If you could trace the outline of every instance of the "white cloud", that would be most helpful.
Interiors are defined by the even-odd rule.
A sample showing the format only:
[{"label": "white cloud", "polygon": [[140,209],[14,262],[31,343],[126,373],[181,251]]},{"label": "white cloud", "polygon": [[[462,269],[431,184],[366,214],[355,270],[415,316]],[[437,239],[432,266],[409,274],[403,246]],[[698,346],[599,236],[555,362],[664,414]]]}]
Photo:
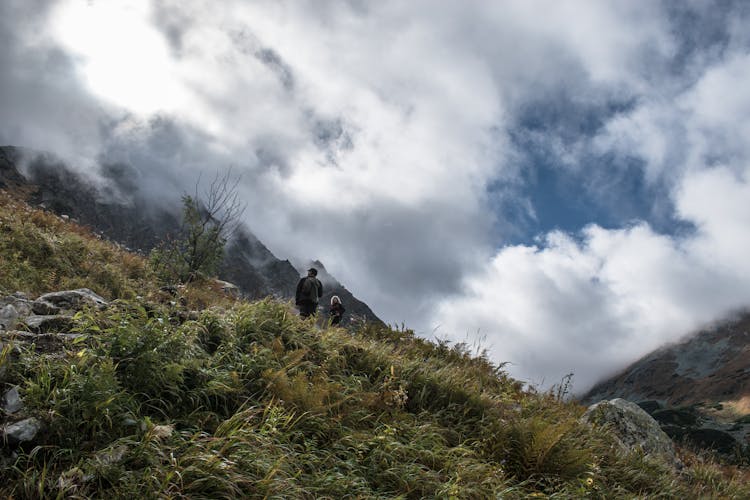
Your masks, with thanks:
[{"label": "white cloud", "polygon": [[516,363],[510,370],[534,383],[555,383],[568,372],[575,372],[579,391],[666,342],[673,341],[701,325],[750,304],[750,264],[746,256],[750,243],[750,161],[748,108],[750,95],[742,86],[750,69],[750,57],[732,54],[708,67],[696,82],[671,97],[657,97],[656,89],[632,112],[612,119],[593,143],[596,151],[612,151],[644,160],[648,180],[653,183],[664,180],[671,186],[670,199],[678,217],[692,224],[696,230],[680,237],[656,234],[645,222],[617,231],[592,225],[583,231],[579,242],[571,236],[552,232],[539,248],[512,247],[501,250],[487,269],[465,281],[466,295],[440,303],[436,313],[447,331],[481,330],[491,343],[494,357]]},{"label": "white cloud", "polygon": [[485,270],[468,278],[461,296],[444,300],[435,308],[442,332],[455,332],[453,339],[461,342],[467,333],[485,338],[493,359],[511,362],[510,372],[534,384],[556,384],[566,373],[575,372],[576,389],[584,390],[605,375],[621,369],[627,364],[665,343],[677,340],[697,327],[750,304],[750,266],[746,258],[750,242],[750,185],[725,168],[688,174],[676,197],[681,214],[697,225],[697,231],[690,236],[675,239],[654,233],[645,223],[619,230],[609,230],[596,226],[585,228],[580,241],[562,233],[551,233],[541,247],[509,247],[500,251]]}]

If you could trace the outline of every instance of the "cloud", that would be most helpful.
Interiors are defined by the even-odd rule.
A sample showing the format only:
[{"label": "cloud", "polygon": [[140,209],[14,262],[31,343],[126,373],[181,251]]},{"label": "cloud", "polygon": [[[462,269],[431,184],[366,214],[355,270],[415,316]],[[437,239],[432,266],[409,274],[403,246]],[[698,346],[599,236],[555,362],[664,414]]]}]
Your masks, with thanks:
[{"label": "cloud", "polygon": [[[497,360],[512,360],[519,375],[552,382],[571,369],[586,383],[639,353],[741,303],[745,295],[730,296],[724,289],[744,290],[747,276],[734,248],[744,240],[741,200],[747,171],[747,59],[746,10],[741,3],[551,1],[342,2],[226,1],[220,9],[205,0],[128,0],[115,4],[77,0],[26,3],[14,0],[0,6],[1,64],[11,70],[0,73],[0,138],[3,142],[52,151],[96,175],[98,164],[123,165],[139,185],[136,195],[165,201],[192,190],[199,176],[230,168],[242,176],[241,195],[248,202],[247,221],[258,237],[281,258],[316,259],[389,322],[408,324],[427,335],[438,323],[447,335],[480,329],[496,347]],[[546,218],[558,211],[577,209],[583,232],[556,231]],[[552,207],[541,207],[537,187],[552,171],[558,180]],[[540,228],[538,243],[530,244],[529,227]],[[606,206],[612,218],[586,209]],[[508,238],[527,239],[524,245],[508,245]]]},{"label": "cloud", "polygon": [[[728,29],[720,52],[711,45],[706,55],[688,41],[693,63],[683,62],[682,79],[670,74],[637,91],[635,104],[599,117],[604,120],[591,134],[579,136],[562,149],[572,152],[573,161],[559,164],[589,186],[599,177],[596,168],[615,179],[634,164],[642,167],[646,182],[664,196],[650,201],[655,205],[668,206],[676,220],[688,225],[670,234],[660,234],[647,222],[637,221],[622,229],[608,229],[592,224],[579,233],[552,232],[545,235],[535,246],[513,246],[500,249],[486,269],[465,279],[463,293],[436,306],[435,318],[441,318],[441,331],[454,332],[453,339],[460,341],[463,335],[484,336],[494,358],[509,361],[511,372],[533,383],[545,385],[557,383],[565,373],[575,372],[577,390],[582,390],[666,342],[674,341],[700,326],[750,305],[750,267],[744,254],[749,242],[750,154],[747,144],[749,94],[742,87],[750,67],[747,50]],[[540,141],[557,141],[555,134],[542,135]],[[604,160],[598,164],[592,158]]]},{"label": "cloud", "polygon": [[655,233],[647,224],[641,223],[625,229],[608,230],[592,224],[577,237],[561,233],[550,233],[538,246],[512,246],[501,250],[486,269],[466,279],[462,293],[442,301],[436,308],[435,317],[440,318],[441,332],[452,332],[451,339],[458,341],[483,339],[493,359],[511,362],[510,371],[529,383],[545,386],[556,383],[567,373],[575,373],[576,389],[585,390],[598,380],[662,345],[676,340],[698,327],[750,304],[750,268],[746,256],[750,235],[747,229],[750,222],[750,184],[725,167],[688,174],[675,197],[680,213],[696,225],[696,232],[681,238],[673,238]]}]

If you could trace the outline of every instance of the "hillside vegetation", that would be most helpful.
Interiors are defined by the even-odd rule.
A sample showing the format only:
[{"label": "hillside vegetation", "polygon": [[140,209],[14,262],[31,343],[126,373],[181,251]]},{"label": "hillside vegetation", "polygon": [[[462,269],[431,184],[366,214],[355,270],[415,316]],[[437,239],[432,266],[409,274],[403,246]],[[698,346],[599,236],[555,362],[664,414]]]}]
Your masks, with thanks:
[{"label": "hillside vegetation", "polygon": [[32,447],[0,450],[0,498],[522,498],[628,498],[648,496],[670,498],[749,498],[750,489],[738,469],[718,466],[684,454],[682,471],[637,452],[619,453],[606,429],[595,429],[578,422],[584,408],[562,399],[563,388],[548,394],[526,389],[480,353],[470,353],[466,346],[425,341],[408,330],[362,324],[356,329],[323,328],[299,318],[291,305],[269,299],[251,303],[224,297],[207,283],[195,283],[172,296],[160,292],[145,261],[89,234],[86,230],[0,193],[0,293],[4,296],[19,290],[31,295],[86,286],[111,301],[107,308],[82,310],[74,318],[69,332],[81,335],[57,352],[44,352],[5,333],[0,359],[1,392],[17,384],[24,400],[23,416],[36,416],[45,426]]}]

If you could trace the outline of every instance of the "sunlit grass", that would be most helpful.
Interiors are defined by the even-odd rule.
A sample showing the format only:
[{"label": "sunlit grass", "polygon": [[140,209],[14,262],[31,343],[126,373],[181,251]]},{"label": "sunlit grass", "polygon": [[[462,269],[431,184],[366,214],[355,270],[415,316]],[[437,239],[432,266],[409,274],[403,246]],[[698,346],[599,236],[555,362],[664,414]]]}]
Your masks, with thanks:
[{"label": "sunlit grass", "polygon": [[[41,293],[70,284],[85,285],[114,300],[106,310],[85,310],[75,316],[72,331],[83,335],[60,352],[44,355],[28,345],[7,343],[0,352],[0,384],[20,386],[25,405],[22,416],[35,416],[45,424],[35,446],[2,454],[0,498],[394,498],[749,498],[750,488],[742,471],[691,458],[682,471],[639,453],[620,453],[605,429],[593,429],[578,422],[583,409],[553,393],[529,392],[484,356],[461,344],[435,343],[416,337],[412,331],[366,324],[353,331],[336,328],[319,330],[312,322],[301,320],[289,304],[269,299],[248,303],[216,295],[199,283],[173,297],[161,295],[141,260],[93,237],[77,226],[5,198],[0,204],[0,229],[16,239],[0,243],[0,269],[19,267],[10,277],[0,274],[2,289]],[[104,275],[79,270],[95,261]]]}]

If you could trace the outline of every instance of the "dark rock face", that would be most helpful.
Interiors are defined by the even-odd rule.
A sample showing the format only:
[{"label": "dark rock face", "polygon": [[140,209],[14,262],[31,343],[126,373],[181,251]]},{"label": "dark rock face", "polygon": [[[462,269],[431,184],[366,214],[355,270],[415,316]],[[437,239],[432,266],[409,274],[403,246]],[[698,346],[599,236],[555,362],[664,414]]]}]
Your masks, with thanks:
[{"label": "dark rock face", "polygon": [[678,344],[660,349],[648,355],[630,366],[621,373],[596,385],[580,399],[584,402],[591,402],[614,397],[621,397],[634,401],[657,400],[669,406],[686,406],[698,403],[716,403],[733,400],[739,400],[750,393],[750,313],[745,313],[737,319],[697,333]]},{"label": "dark rock face", "polygon": [[278,259],[253,235],[245,228],[240,228],[228,243],[225,249],[225,258],[221,268],[221,277],[239,286],[248,298],[256,299],[271,296],[288,299],[294,296],[298,274],[295,268],[287,261],[282,261]]},{"label": "dark rock face", "polygon": [[745,313],[737,318],[696,333],[680,343],[657,350],[638,361],[618,375],[598,384],[580,399],[585,402],[595,401],[601,398],[620,397],[636,402],[653,416],[672,439],[690,446],[715,451],[730,458],[736,456],[737,450],[750,452],[750,418],[746,401],[750,392],[750,313]]},{"label": "dark rock face", "polygon": [[651,413],[652,417],[663,426],[666,425],[672,425],[684,427],[693,426],[697,425],[699,420],[698,416],[695,411],[689,408],[670,408],[666,409],[655,410]]},{"label": "dark rock face", "polygon": [[[167,236],[176,234],[180,228],[181,206],[160,206],[140,194],[138,185],[132,179],[127,165],[102,165],[102,175],[111,181],[111,185],[97,187],[85,181],[59,160],[50,155],[11,147],[0,147],[0,186],[28,191],[30,202],[42,205],[60,215],[68,216],[128,248],[147,253]],[[241,227],[227,244],[219,277],[237,285],[244,296],[254,299],[270,296],[289,300],[293,299],[300,274],[289,261],[277,259],[246,227]],[[346,305],[348,318],[360,317],[370,321],[381,322],[371,309],[359,301],[336,280],[329,276],[331,285],[327,289],[328,293],[321,304],[326,306],[333,294],[339,295]],[[37,315],[57,314],[56,310],[40,303],[35,305]],[[22,160],[26,165],[27,178],[18,173]],[[52,306],[61,307],[53,302],[45,299]]]},{"label": "dark rock face", "polygon": [[65,331],[69,330],[73,326],[72,316],[56,315],[47,315],[43,316],[33,315],[25,318],[24,323],[32,332],[39,333],[45,333]]},{"label": "dark rock face", "polygon": [[297,276],[294,284],[296,289],[296,283],[302,276],[306,276],[308,268],[313,267],[318,270],[318,278],[323,285],[323,295],[320,300],[319,305],[319,312],[324,320],[328,320],[329,314],[328,314],[331,298],[335,295],[339,297],[346,310],[341,322],[341,326],[347,326],[363,321],[374,322],[380,324],[384,324],[372,311],[367,304],[359,300],[339,282],[334,277],[328,273],[323,264],[318,261],[311,261],[305,267]]},{"label": "dark rock face", "polygon": [[21,153],[16,148],[0,147],[0,189],[17,188],[26,185],[27,182],[23,176],[17,171],[17,165],[20,160]]}]

